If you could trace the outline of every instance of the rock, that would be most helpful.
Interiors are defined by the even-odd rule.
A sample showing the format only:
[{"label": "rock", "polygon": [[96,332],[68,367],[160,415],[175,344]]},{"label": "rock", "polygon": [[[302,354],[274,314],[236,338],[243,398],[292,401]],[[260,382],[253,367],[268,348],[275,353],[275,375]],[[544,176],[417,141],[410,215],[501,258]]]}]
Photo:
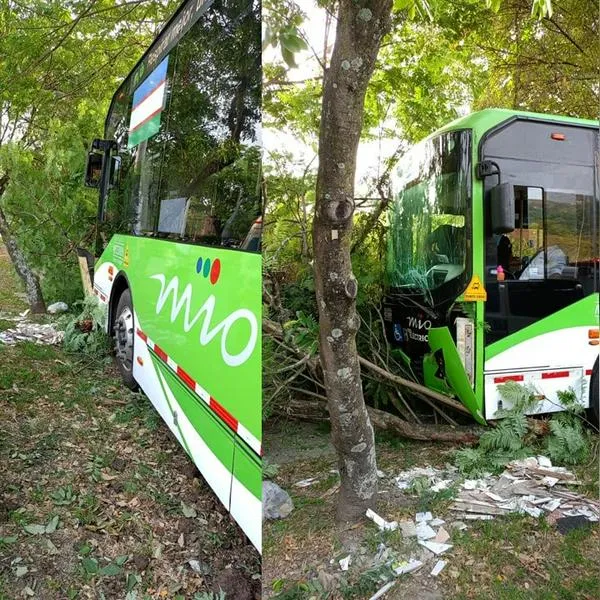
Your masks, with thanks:
[{"label": "rock", "polygon": [[263,503],[263,519],[282,519],[287,517],[292,511],[294,507],[293,502],[288,493],[273,482],[269,481],[263,481],[262,493]]},{"label": "rock", "polygon": [[199,574],[204,575],[209,575],[211,572],[211,567],[207,563],[197,560],[193,559],[188,561],[188,563],[193,571]]},{"label": "rock", "polygon": [[47,307],[47,312],[50,314],[54,314],[66,312],[68,310],[68,306],[66,303],[62,302],[57,302],[52,304]]}]

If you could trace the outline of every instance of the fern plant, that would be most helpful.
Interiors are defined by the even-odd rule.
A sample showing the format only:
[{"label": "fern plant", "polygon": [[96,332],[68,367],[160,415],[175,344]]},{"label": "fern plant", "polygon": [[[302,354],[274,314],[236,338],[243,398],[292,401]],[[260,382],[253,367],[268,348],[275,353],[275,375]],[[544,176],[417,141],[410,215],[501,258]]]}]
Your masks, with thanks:
[{"label": "fern plant", "polygon": [[[510,381],[498,386],[498,390],[504,401],[510,404],[510,408],[498,411],[498,416],[502,418],[495,427],[482,435],[478,447],[459,450],[455,455],[455,463],[462,473],[473,476],[479,475],[487,471],[498,472],[504,468],[508,462],[542,452],[548,455],[554,463],[575,464],[582,462],[589,454],[589,435],[584,429],[582,417],[584,409],[576,392],[571,388],[565,391],[559,391],[557,395],[564,411],[556,414],[549,420],[550,433],[545,439],[543,445],[531,446],[527,439],[528,429],[526,413],[531,411],[539,401],[537,390],[531,386],[526,386]],[[585,386],[581,386],[582,394],[585,390]]]},{"label": "fern plant", "polygon": [[565,411],[555,415],[549,423],[550,433],[546,441],[546,452],[554,462],[566,464],[577,464],[585,460],[589,454],[589,442],[590,434],[584,427],[584,417],[585,409],[581,400],[588,389],[585,381],[582,377],[577,386],[579,390],[579,394],[571,387],[564,391],[557,391],[558,398]]},{"label": "fern plant", "polygon": [[74,305],[80,307],[80,312],[75,316],[71,315],[63,320],[63,324],[65,329],[64,344],[65,349],[69,352],[97,356],[106,356],[111,348],[111,340],[104,330],[107,317],[107,310],[105,305],[101,304],[95,296],[88,296],[82,301]]},{"label": "fern plant", "polygon": [[528,431],[527,419],[525,413],[538,403],[537,391],[531,386],[522,386],[512,380],[498,386],[498,390],[503,400],[511,405],[509,409],[502,409],[498,411],[498,416],[502,418],[493,429],[485,432],[480,438],[479,447],[459,450],[455,455],[456,465],[460,471],[466,474],[476,476],[488,471],[499,472],[512,460],[524,457],[534,452],[526,443],[525,438]]}]

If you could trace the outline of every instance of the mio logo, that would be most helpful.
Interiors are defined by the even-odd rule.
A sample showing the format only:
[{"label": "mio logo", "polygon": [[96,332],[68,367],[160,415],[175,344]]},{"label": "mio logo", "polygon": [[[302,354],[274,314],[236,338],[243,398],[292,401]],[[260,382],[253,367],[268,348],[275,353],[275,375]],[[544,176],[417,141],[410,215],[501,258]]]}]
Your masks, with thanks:
[{"label": "mio logo", "polygon": [[[160,314],[172,294],[170,318],[172,324],[183,310],[183,329],[187,334],[198,321],[202,319],[199,335],[199,341],[202,346],[209,344],[217,335],[221,334],[221,356],[226,364],[233,367],[242,365],[250,358],[256,345],[258,337],[258,324],[255,315],[248,309],[238,309],[232,313],[219,323],[212,325],[216,299],[214,295],[210,295],[194,316],[190,318],[192,298],[192,285],[188,283],[181,294],[179,294],[179,280],[177,276],[173,277],[167,285],[165,274],[157,274],[150,277],[159,281],[161,286],[156,305],[156,313]],[[233,325],[239,321],[247,321],[250,326],[250,333],[246,345],[242,351],[237,354],[230,354],[227,349],[227,338]]]},{"label": "mio logo", "polygon": [[413,317],[408,317],[407,319],[409,327],[416,329],[424,329],[429,330],[432,325],[431,320],[427,319],[423,321],[421,318]]}]

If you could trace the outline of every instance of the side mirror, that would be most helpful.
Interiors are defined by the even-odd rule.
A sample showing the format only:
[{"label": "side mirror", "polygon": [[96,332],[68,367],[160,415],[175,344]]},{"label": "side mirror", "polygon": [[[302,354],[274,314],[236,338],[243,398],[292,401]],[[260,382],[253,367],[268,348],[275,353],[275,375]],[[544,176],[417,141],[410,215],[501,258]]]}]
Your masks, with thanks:
[{"label": "side mirror", "polygon": [[512,232],[515,228],[515,199],[514,188],[511,183],[501,183],[494,187],[490,191],[491,217],[492,233],[499,234]]},{"label": "side mirror", "polygon": [[88,154],[86,169],[85,182],[84,181],[86,187],[95,188],[99,187],[102,175],[102,170],[104,155],[94,151],[90,151]]}]

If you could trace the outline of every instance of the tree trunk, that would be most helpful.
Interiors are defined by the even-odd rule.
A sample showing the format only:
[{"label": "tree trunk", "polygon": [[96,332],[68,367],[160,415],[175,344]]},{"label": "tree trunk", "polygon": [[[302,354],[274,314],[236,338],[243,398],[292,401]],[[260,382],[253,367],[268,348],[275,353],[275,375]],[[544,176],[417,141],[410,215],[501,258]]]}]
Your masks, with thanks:
[{"label": "tree trunk", "polygon": [[[32,313],[46,313],[46,307],[38,278],[29,265],[23,253],[17,244],[10,231],[6,216],[0,206],[0,237],[4,242],[13,265],[17,273],[24,283],[28,302]],[[0,200],[8,183],[8,179],[6,176],[0,179]]]},{"label": "tree trunk", "polygon": [[373,431],[364,402],[355,337],[359,324],[356,308],[357,282],[352,272],[350,251],[354,204],[354,184],[357,148],[362,127],[365,92],[372,74],[382,38],[390,28],[392,0],[340,0],[335,41],[330,67],[325,71],[319,142],[319,158],[313,238],[316,294],[319,311],[320,335],[320,356],[323,369],[332,427],[332,439],[337,452],[341,483],[338,505],[338,519],[345,522],[358,520],[368,507],[375,505],[377,491],[376,462]]},{"label": "tree trunk", "polygon": [[[476,425],[453,427],[446,425],[439,425],[410,423],[390,413],[370,407],[366,407],[373,426],[379,430],[392,432],[404,438],[422,441],[449,442],[469,445],[476,443],[481,435],[490,429]],[[278,412],[286,416],[313,422],[320,422],[329,420],[329,416],[326,403],[318,399],[308,399],[297,400],[291,399],[286,402],[285,406],[277,409]]]}]

